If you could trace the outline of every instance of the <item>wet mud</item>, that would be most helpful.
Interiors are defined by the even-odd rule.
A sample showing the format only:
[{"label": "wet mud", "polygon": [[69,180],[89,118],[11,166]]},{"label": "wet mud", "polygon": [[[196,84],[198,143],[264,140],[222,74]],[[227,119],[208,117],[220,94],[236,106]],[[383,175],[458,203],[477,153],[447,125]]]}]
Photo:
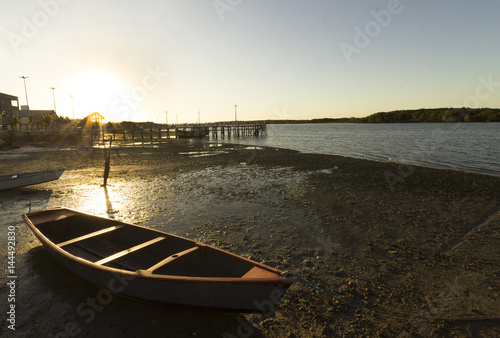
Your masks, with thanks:
[{"label": "wet mud", "polygon": [[[243,145],[213,144],[176,140],[163,145],[126,147],[112,147],[111,168],[107,187],[102,187],[105,150],[80,146],[64,149],[42,148],[24,148],[0,152],[0,174],[65,167],[66,171],[59,180],[30,187],[0,192],[1,224],[1,302],[6,313],[11,303],[15,304],[15,332],[6,318],[0,327],[1,336],[136,337],[140,336],[165,337],[263,337],[416,336],[443,335],[488,337],[500,335],[499,310],[500,276],[500,178],[496,177],[323,155],[304,154],[282,149],[247,147]],[[66,207],[157,229],[207,243],[283,270],[297,273],[320,286],[355,302],[355,307],[301,283],[293,284],[279,304],[265,303],[260,313],[242,314],[166,305],[146,304],[124,299],[93,287],[60,267],[44,249],[22,221],[22,213],[57,206]],[[10,276],[7,243],[9,229],[15,229],[15,302],[8,302]]]}]

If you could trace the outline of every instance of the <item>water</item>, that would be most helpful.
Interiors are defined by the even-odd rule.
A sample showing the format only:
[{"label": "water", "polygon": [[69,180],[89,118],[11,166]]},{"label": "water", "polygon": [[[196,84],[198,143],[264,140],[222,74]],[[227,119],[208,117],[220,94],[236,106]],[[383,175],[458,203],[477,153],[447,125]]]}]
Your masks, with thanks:
[{"label": "water", "polygon": [[225,139],[226,142],[234,142],[246,144],[284,148],[297,150],[302,152],[328,154],[387,161],[399,161],[405,163],[441,168],[455,169],[491,175],[500,176],[500,123],[419,123],[417,124],[286,124],[280,125],[276,124],[268,125],[268,131],[267,136],[259,138],[233,139]]}]

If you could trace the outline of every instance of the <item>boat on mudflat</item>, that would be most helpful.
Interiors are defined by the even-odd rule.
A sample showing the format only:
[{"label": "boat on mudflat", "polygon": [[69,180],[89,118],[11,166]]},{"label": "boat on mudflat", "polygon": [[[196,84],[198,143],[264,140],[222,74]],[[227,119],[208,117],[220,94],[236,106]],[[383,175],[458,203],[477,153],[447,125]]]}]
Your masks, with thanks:
[{"label": "boat on mudflat", "polygon": [[0,176],[0,190],[3,190],[16,188],[38,184],[47,182],[59,179],[65,170],[66,169],[54,169],[50,170],[36,172],[13,174]]},{"label": "boat on mudflat", "polygon": [[190,138],[203,138],[209,135],[209,128],[207,127],[177,127],[175,130],[175,134],[177,138],[185,139]]},{"label": "boat on mudflat", "polygon": [[59,263],[96,286],[126,297],[145,301],[160,302],[247,312],[260,310],[272,302],[276,304],[289,286],[296,281],[294,277],[285,277],[281,271],[212,246],[181,237],[145,227],[134,225],[65,208],[53,208],[29,213],[23,215],[24,220],[36,236]]}]

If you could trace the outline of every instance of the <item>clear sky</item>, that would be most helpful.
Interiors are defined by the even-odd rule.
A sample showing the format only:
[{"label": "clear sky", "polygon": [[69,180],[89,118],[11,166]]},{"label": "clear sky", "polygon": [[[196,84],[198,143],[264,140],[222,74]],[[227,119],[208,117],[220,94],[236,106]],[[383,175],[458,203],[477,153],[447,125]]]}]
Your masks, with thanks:
[{"label": "clear sky", "polygon": [[26,104],[24,85],[19,76],[30,76],[26,81],[30,109],[54,109],[53,92],[58,115],[71,117],[80,118],[96,111],[112,121],[126,120],[162,122],[200,122],[234,120],[236,103],[238,120],[362,117],[376,112],[403,109],[448,107],[500,107],[500,1],[496,0],[379,0],[303,0],[141,0],[23,0],[3,2],[0,14],[0,92],[18,96],[21,106]]}]

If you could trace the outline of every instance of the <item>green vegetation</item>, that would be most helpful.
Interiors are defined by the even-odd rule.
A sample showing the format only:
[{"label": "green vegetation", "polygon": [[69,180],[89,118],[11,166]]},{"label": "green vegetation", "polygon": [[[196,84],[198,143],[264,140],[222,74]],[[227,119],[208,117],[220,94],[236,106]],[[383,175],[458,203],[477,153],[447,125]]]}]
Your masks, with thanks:
[{"label": "green vegetation", "polygon": [[348,118],[326,118],[307,120],[268,120],[267,123],[272,124],[314,123],[414,123],[459,122],[500,122],[500,109],[490,108],[436,108],[434,109],[399,110],[388,112],[379,112],[366,117],[358,118],[354,117]]},{"label": "green vegetation", "polygon": [[17,116],[12,116],[10,120],[10,124],[14,126],[16,126],[20,124],[20,118]]},{"label": "green vegetation", "polygon": [[52,116],[49,114],[45,114],[40,118],[32,122],[33,125],[48,126],[52,124]]},{"label": "green vegetation", "polygon": [[482,108],[475,109],[467,108],[438,108],[436,109],[400,110],[389,112],[382,112],[376,113],[364,118],[354,119],[357,121],[352,121],[350,122],[373,123],[401,123],[424,122],[500,122],[500,109]]}]

